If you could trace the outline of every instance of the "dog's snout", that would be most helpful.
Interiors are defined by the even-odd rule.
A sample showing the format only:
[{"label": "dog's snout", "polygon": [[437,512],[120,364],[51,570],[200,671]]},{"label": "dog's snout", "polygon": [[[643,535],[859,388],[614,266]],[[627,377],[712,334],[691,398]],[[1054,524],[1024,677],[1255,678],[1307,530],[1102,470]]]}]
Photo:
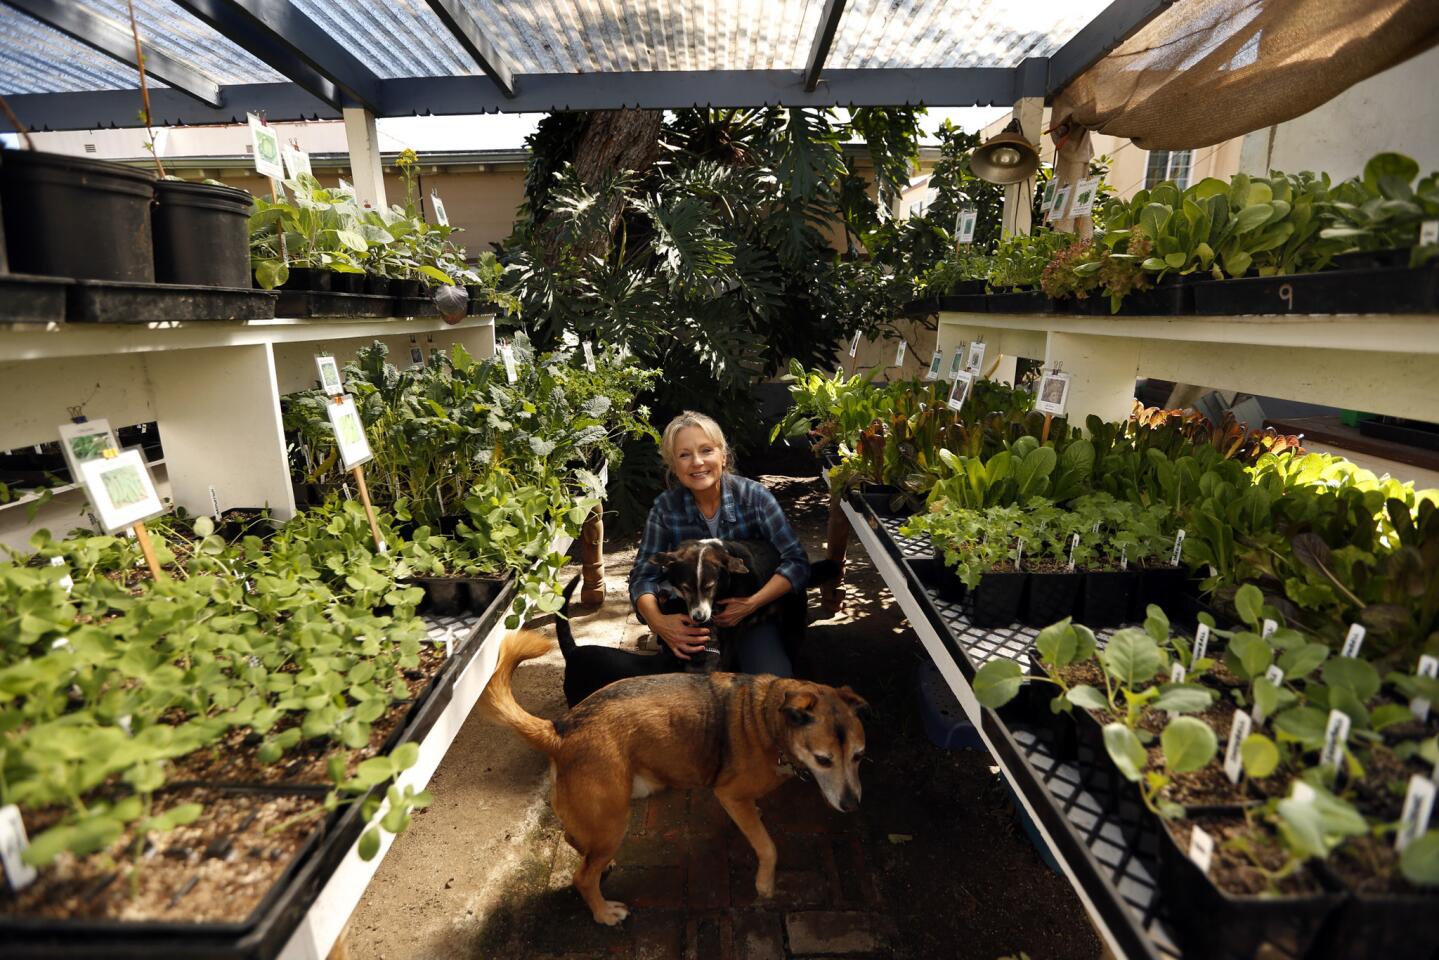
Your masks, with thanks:
[{"label": "dog's snout", "polygon": [[840,808],[842,812],[851,813],[858,810],[860,803],[859,796],[852,790],[846,789],[841,797],[840,804]]}]

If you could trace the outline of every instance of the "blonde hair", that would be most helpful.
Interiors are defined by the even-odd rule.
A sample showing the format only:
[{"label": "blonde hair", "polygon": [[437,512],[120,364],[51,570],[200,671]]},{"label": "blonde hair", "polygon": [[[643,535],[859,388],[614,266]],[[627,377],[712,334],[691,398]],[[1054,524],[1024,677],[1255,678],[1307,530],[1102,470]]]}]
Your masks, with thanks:
[{"label": "blonde hair", "polygon": [[666,468],[666,485],[678,476],[675,467],[675,449],[679,432],[691,427],[700,429],[710,441],[718,447],[724,456],[723,474],[731,473],[731,461],[729,449],[722,429],[714,419],[702,413],[686,410],[673,418],[663,432],[660,447],[661,456]]}]

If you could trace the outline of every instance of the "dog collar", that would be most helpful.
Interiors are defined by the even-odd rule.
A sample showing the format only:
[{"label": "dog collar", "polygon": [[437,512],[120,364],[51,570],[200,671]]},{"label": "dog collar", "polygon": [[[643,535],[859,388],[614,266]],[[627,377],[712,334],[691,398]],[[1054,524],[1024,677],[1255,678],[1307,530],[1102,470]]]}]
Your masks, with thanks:
[{"label": "dog collar", "polygon": [[782,769],[787,769],[791,775],[805,782],[810,779],[808,771],[802,764],[797,764],[781,750],[777,756],[777,766]]}]

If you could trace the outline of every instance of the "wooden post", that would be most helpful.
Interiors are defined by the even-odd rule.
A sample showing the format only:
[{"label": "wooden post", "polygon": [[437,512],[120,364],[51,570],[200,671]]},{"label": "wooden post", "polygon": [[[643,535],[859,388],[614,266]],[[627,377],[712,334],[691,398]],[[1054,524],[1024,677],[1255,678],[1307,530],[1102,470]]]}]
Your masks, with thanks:
[{"label": "wooden post", "polygon": [[355,479],[360,497],[378,550],[382,554],[388,552],[387,546],[381,536],[374,511],[369,496],[362,465],[356,465],[351,471]]},{"label": "wooden post", "polygon": [[[1023,181],[1006,186],[1002,216],[1002,236],[1024,235],[1031,233],[1031,220],[1035,178],[1031,177]],[[1018,119],[1023,135],[1038,148],[1042,132],[1044,103],[1043,98],[1021,98],[1014,105],[1013,116]]]},{"label": "wooden post", "polygon": [[839,570],[838,576],[833,580],[821,585],[821,601],[823,608],[830,612],[839,612],[842,606],[840,587],[843,583],[845,563],[850,533],[850,525],[841,508],[842,496],[832,489],[827,534],[827,558],[835,563]]},{"label": "wooden post", "polygon": [[580,601],[584,606],[597,606],[603,603],[606,591],[604,556],[603,550],[604,534],[602,506],[596,505],[585,521],[580,534],[580,554],[582,578]]},{"label": "wooden post", "polygon": [[132,525],[135,536],[152,575],[155,580],[164,580],[165,576],[157,560],[153,546],[144,523],[138,521]]}]

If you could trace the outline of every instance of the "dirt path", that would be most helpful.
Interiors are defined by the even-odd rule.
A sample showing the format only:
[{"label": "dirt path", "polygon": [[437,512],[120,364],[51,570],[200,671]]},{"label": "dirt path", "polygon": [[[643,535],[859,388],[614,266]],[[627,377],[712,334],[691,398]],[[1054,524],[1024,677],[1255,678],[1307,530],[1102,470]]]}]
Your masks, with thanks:
[{"label": "dirt path", "polygon": [[[851,817],[833,812],[810,784],[793,781],[760,804],[779,849],[778,891],[771,903],[754,902],[754,855],[710,794],[669,791],[634,803],[629,837],[605,883],[606,896],[631,903],[632,917],[618,930],[595,925],[568,883],[574,858],[545,799],[549,781],[545,761],[510,732],[472,715],[430,784],[437,800],[393,847],[351,922],[349,944],[355,960],[479,958],[550,960],[608,957],[636,960],[779,960],[790,957],[996,958],[1025,952],[1036,960],[1095,959],[1102,949],[1066,881],[1047,870],[1018,828],[1007,789],[985,752],[939,750],[923,734],[915,678],[925,652],[861,550],[852,544],[845,614],[811,624],[798,670],[819,682],[848,683],[871,702],[862,810]],[[609,544],[610,597],[600,612],[574,619],[578,640],[634,647],[646,632],[629,612],[623,586],[636,546],[633,538]],[[812,556],[822,556],[828,494],[801,462],[761,477],[777,494]],[[553,653],[517,671],[516,697],[539,716],[558,717],[563,711],[560,655]]]}]

